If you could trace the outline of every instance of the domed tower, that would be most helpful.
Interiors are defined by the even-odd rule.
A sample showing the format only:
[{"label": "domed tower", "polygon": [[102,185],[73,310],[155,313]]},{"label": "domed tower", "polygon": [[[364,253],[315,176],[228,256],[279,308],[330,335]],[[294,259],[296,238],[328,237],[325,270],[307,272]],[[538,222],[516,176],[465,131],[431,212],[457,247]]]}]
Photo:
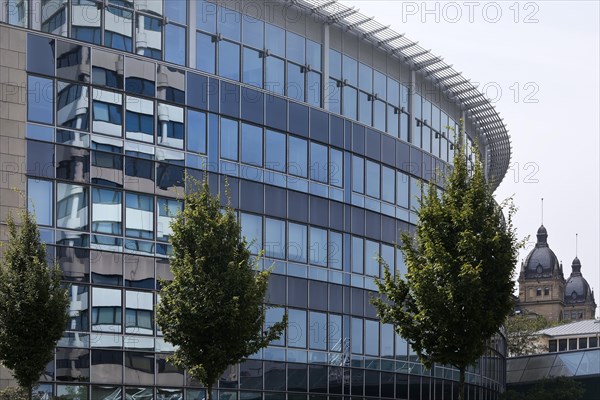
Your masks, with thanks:
[{"label": "domed tower", "polygon": [[526,313],[541,315],[551,321],[559,321],[562,317],[562,312],[564,305],[564,295],[565,281],[562,267],[555,254],[550,248],[547,241],[548,235],[546,228],[542,224],[537,232],[537,241],[534,248],[528,255],[522,264],[519,279],[519,307]]},{"label": "domed tower", "polygon": [[565,307],[563,313],[563,319],[578,320],[595,318],[595,312],[596,304],[594,298],[594,294],[586,280],[581,273],[581,263],[577,256],[572,263],[572,271],[565,287],[564,299]]}]

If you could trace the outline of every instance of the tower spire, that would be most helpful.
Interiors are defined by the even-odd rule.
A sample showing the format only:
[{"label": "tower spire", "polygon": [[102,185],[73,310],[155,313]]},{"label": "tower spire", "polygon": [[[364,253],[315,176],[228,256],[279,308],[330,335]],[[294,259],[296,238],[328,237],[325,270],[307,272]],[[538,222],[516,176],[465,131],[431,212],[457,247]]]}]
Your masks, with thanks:
[{"label": "tower spire", "polygon": [[544,205],[544,200],[545,199],[541,198],[541,225],[543,225],[544,207],[543,207]]},{"label": "tower spire", "polygon": [[578,233],[576,233],[576,257],[578,257]]}]

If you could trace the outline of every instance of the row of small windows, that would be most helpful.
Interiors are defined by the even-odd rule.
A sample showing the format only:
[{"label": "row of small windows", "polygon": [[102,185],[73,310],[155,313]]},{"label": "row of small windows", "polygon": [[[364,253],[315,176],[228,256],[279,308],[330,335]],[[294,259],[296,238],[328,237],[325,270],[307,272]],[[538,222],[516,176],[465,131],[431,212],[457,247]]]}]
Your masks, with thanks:
[{"label": "row of small windows", "polygon": [[590,337],[585,337],[562,339],[553,339],[548,341],[549,347],[549,352],[557,352],[588,349],[597,348],[599,347],[599,340],[598,336],[588,336]]}]

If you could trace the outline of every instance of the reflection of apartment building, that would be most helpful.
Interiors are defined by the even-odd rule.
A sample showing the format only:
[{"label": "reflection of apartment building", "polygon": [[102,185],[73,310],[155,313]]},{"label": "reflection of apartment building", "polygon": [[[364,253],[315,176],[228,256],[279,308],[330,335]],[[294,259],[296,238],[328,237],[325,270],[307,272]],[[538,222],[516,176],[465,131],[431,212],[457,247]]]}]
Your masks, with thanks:
[{"label": "reflection of apartment building", "polygon": [[[23,81],[24,95],[2,97],[0,136],[10,149],[0,146],[0,167],[7,180],[0,180],[0,217],[22,206],[5,185],[18,186],[25,192],[51,256],[56,256],[71,290],[70,321],[37,395],[72,400],[203,399],[204,390],[166,360],[173,347],[164,341],[153,315],[162,279],[169,280],[170,223],[183,204],[177,199],[194,185],[184,183],[184,175],[208,179],[211,189],[226,201],[226,184],[253,254],[265,253],[264,265],[274,265],[269,290],[268,323],[289,315],[287,334],[246,362],[229,368],[216,385],[218,399],[275,400],[364,399],[450,399],[457,396],[457,370],[440,365],[426,371],[411,346],[388,324],[381,324],[369,300],[383,271],[374,256],[378,254],[398,273],[406,273],[402,255],[394,246],[401,231],[414,230],[421,184],[434,179],[434,171],[451,169],[460,119],[464,120],[463,142],[479,141],[488,179],[495,189],[508,168],[510,149],[507,131],[494,109],[461,74],[412,41],[332,0],[269,1],[97,0],[0,0],[0,36],[11,40],[0,42],[0,76]],[[491,342],[478,367],[467,371],[469,400],[495,398],[504,388],[505,341],[501,334]]]}]

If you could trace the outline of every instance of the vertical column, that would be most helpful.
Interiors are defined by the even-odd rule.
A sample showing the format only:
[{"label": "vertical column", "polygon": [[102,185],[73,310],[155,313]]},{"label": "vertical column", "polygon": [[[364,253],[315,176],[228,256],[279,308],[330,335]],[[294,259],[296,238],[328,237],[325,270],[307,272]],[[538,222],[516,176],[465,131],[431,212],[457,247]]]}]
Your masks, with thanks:
[{"label": "vertical column", "polygon": [[188,31],[188,58],[189,56],[188,65],[191,68],[196,68],[196,15],[198,6],[196,1],[188,1]]},{"label": "vertical column", "polygon": [[329,71],[329,58],[330,36],[330,25],[324,22],[321,26],[323,27],[322,34],[322,73],[323,71],[321,82],[321,103],[325,109],[329,109],[328,104],[325,102],[328,101]]},{"label": "vertical column", "polygon": [[409,73],[409,93],[408,98],[409,116],[410,114],[408,126],[409,131],[408,140],[409,143],[413,143],[413,135],[415,134],[414,129],[414,109],[416,90],[416,71],[411,69]]}]

